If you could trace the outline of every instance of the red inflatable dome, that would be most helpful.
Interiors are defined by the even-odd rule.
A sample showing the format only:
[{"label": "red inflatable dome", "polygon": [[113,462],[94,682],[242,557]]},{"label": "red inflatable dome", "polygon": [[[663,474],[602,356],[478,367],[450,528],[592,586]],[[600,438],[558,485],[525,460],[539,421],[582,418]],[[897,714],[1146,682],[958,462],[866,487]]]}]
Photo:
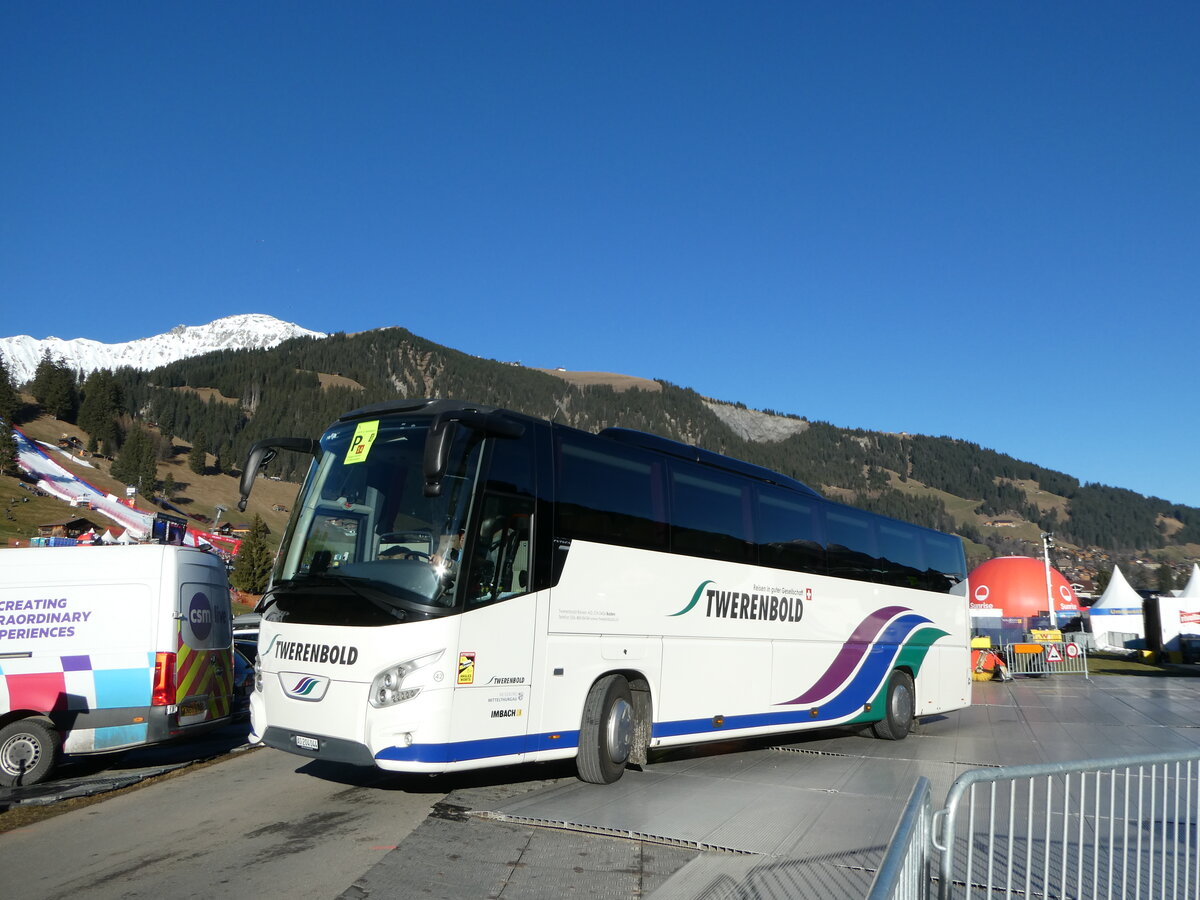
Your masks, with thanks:
[{"label": "red inflatable dome", "polygon": [[[977,616],[1029,617],[1047,614],[1048,609],[1045,562],[1041,560],[1027,557],[996,557],[982,564],[972,571],[969,577],[971,614]],[[1050,594],[1055,600],[1055,614],[1063,613],[1072,616],[1079,615],[1079,605],[1073,590],[1063,575],[1051,566],[1050,571]]]}]

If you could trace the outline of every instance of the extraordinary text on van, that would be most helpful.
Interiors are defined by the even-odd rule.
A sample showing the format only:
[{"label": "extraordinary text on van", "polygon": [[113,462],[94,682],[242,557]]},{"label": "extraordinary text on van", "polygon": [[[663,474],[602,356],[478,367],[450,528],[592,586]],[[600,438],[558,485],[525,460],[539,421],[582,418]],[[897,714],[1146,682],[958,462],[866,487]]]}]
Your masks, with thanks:
[{"label": "extraordinary text on van", "polygon": [[25,640],[48,638],[69,638],[75,635],[75,625],[86,623],[92,615],[92,611],[65,611],[68,604],[67,598],[39,598],[33,599],[0,601],[0,639]]},{"label": "extraordinary text on van", "polygon": [[359,654],[358,648],[353,646],[320,644],[292,641],[277,641],[274,645],[275,658],[296,661],[345,665],[352,665],[357,661]]}]

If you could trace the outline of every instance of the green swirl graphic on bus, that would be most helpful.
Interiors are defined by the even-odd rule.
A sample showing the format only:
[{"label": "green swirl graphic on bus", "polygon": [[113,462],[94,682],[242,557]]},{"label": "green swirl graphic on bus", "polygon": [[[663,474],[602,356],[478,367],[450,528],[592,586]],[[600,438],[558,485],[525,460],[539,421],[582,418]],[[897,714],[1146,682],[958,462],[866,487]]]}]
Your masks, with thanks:
[{"label": "green swirl graphic on bus", "polygon": [[294,695],[299,696],[306,697],[311,694],[318,684],[317,680],[311,677],[305,676],[288,692]]},{"label": "green swirl graphic on bus", "polygon": [[689,612],[695,607],[703,593],[707,585],[715,583],[711,580],[706,580],[698,586],[689,603],[680,610],[667,616],[670,617],[680,616]]}]

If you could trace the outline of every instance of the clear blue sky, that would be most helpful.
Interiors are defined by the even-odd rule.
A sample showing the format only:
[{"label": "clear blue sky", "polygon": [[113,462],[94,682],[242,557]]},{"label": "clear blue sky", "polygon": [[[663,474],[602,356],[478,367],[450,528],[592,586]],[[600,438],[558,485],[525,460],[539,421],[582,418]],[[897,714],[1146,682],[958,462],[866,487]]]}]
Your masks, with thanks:
[{"label": "clear blue sky", "polygon": [[1200,328],[1200,3],[687,3],[551,2],[157,3],[4,3],[0,18],[0,334],[124,341],[234,313],[263,312],[324,332],[401,325],[427,338],[482,357],[667,379],[710,396],[858,428],[956,436],[1090,480],[1200,506],[1200,416],[1196,367]]}]

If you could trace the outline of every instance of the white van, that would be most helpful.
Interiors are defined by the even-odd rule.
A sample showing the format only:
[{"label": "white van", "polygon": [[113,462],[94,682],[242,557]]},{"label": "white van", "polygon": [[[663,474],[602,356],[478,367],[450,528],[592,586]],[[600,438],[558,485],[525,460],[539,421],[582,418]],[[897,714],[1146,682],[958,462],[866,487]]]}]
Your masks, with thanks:
[{"label": "white van", "polygon": [[194,548],[166,545],[0,549],[0,786],[29,785],[46,778],[60,753],[87,754],[110,752],[160,742],[211,728],[230,719],[233,677],[230,599],[225,566],[219,557]]}]

